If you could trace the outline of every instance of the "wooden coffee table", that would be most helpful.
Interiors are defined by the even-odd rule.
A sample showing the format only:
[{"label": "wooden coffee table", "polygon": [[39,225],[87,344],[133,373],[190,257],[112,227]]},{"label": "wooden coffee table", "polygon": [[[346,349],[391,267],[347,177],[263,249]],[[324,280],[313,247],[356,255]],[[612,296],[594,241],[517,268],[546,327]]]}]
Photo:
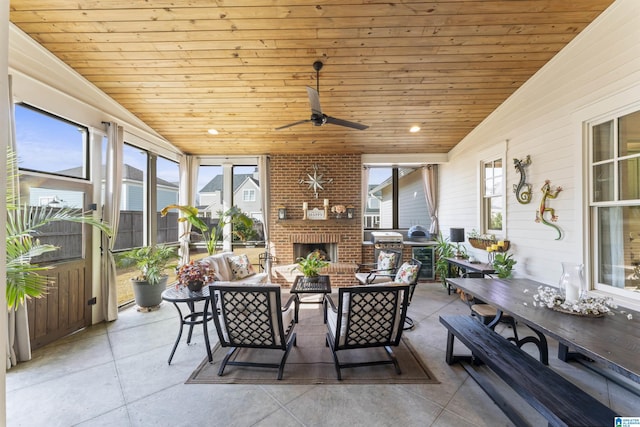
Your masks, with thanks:
[{"label": "wooden coffee table", "polygon": [[[331,291],[330,276],[326,275],[319,275],[316,281],[310,282],[306,280],[304,276],[296,276],[293,284],[289,292],[295,296],[295,322],[298,323],[299,305],[304,303],[309,304],[315,304],[324,302],[324,294],[329,294]],[[312,301],[301,301],[300,294],[323,294],[323,298],[320,302]]]}]

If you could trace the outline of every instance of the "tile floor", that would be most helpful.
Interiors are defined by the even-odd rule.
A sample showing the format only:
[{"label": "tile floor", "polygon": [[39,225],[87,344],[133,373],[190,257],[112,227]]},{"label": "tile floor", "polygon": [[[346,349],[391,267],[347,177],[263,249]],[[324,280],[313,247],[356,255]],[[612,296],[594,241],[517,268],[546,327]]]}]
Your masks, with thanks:
[{"label": "tile floor", "polygon": [[[468,307],[455,295],[449,295],[439,283],[419,284],[409,311],[417,326],[407,334],[441,384],[425,385],[314,385],[302,386],[280,385],[185,385],[185,379],[205,356],[202,332],[198,329],[190,346],[180,343],[171,366],[166,363],[179,326],[174,306],[164,303],[158,311],[141,313],[132,308],[121,311],[118,321],[94,326],[34,352],[33,360],[19,365],[7,372],[7,426],[14,426],[213,426],[383,426],[388,425],[417,426],[508,426],[513,425],[459,365],[448,366],[444,361],[446,333],[438,321],[439,314],[468,314]],[[555,347],[550,341],[550,365],[622,414],[637,416],[639,397],[575,363],[566,364],[554,358]],[[528,404],[520,403],[522,413],[533,426],[548,425]]]}]

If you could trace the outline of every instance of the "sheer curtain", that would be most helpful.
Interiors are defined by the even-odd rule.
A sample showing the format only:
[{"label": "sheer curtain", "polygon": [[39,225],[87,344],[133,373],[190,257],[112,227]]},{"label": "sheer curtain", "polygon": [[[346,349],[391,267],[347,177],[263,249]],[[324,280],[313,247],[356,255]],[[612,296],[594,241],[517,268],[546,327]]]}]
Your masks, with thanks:
[{"label": "sheer curtain", "polygon": [[[179,205],[185,205],[196,206],[195,196],[197,191],[197,184],[199,165],[200,163],[199,158],[191,155],[185,155],[180,159],[179,168],[180,181],[179,200]],[[187,221],[178,223],[178,228],[180,247],[181,265],[188,264],[190,255],[189,251],[190,237],[190,225]],[[179,215],[183,215],[180,211]]]},{"label": "sheer curtain", "polygon": [[107,129],[107,149],[106,176],[103,212],[103,220],[111,226],[113,231],[112,238],[102,233],[101,245],[102,249],[101,264],[101,303],[104,319],[108,321],[116,320],[118,316],[116,281],[116,268],[115,261],[112,251],[115,245],[119,225],[120,203],[122,187],[121,183],[122,179],[124,134],[123,127],[114,122],[106,123]]},{"label": "sheer curtain", "polygon": [[264,155],[259,157],[258,162],[259,177],[260,183],[261,203],[261,207],[263,215],[263,225],[265,244],[265,251],[269,255],[265,261],[265,267],[268,277],[268,282],[271,283],[271,250],[269,229],[270,213],[270,162],[269,156]]},{"label": "sheer curtain", "polygon": [[[29,333],[28,314],[25,302],[8,311],[8,324],[6,369],[16,365],[19,361],[27,361],[31,359],[31,351]],[[15,133],[15,114],[12,93],[12,76],[8,75],[8,95],[9,129],[8,127],[10,149],[17,155],[17,147]],[[19,186],[17,165],[15,165],[16,170],[7,172],[9,182],[7,184],[14,196],[14,201],[17,206],[21,205]]]},{"label": "sheer curtain", "polygon": [[438,211],[438,165],[428,165],[422,169],[422,175],[425,194],[431,220],[431,225],[429,231],[432,235],[437,235],[439,231],[439,226],[437,213]]}]

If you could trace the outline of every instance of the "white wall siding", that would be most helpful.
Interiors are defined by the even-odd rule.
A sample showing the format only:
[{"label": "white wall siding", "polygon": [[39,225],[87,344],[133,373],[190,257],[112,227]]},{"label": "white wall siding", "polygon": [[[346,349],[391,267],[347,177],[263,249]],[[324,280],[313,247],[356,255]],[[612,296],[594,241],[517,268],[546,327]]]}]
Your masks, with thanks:
[{"label": "white wall siding", "polygon": [[[478,215],[480,205],[478,164],[482,153],[507,141],[505,163],[506,185],[506,237],[512,241],[512,251],[518,262],[515,269],[516,277],[530,277],[545,283],[555,284],[561,274],[561,261],[586,262],[585,250],[588,227],[585,216],[587,173],[583,165],[583,123],[598,116],[640,101],[640,0],[618,0],[591,25],[461,142],[450,154],[450,163],[441,167],[441,199],[439,216],[443,234],[448,234],[448,227],[464,226],[467,231],[480,226]],[[553,186],[562,186],[563,190],[557,198],[548,202],[559,217],[557,224],[563,231],[563,240],[555,240],[557,233],[551,227],[533,222],[542,197],[540,189],[547,178]],[[523,205],[517,202],[512,188],[520,178],[513,166],[513,159],[531,155],[532,163],[527,169],[527,182],[532,184],[533,202]],[[486,260],[486,252],[473,250],[478,258]]]}]

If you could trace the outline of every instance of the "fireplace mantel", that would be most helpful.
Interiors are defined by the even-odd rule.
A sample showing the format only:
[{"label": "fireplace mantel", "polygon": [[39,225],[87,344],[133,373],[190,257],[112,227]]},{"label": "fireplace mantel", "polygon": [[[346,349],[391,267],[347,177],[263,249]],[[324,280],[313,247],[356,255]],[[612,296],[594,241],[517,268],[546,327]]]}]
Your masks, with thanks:
[{"label": "fireplace mantel", "polygon": [[277,220],[276,223],[281,226],[286,227],[302,227],[325,226],[329,225],[334,226],[340,226],[349,227],[354,225],[355,221],[354,219],[340,218],[342,219],[333,218],[325,220],[304,220],[300,219],[282,220]]}]

